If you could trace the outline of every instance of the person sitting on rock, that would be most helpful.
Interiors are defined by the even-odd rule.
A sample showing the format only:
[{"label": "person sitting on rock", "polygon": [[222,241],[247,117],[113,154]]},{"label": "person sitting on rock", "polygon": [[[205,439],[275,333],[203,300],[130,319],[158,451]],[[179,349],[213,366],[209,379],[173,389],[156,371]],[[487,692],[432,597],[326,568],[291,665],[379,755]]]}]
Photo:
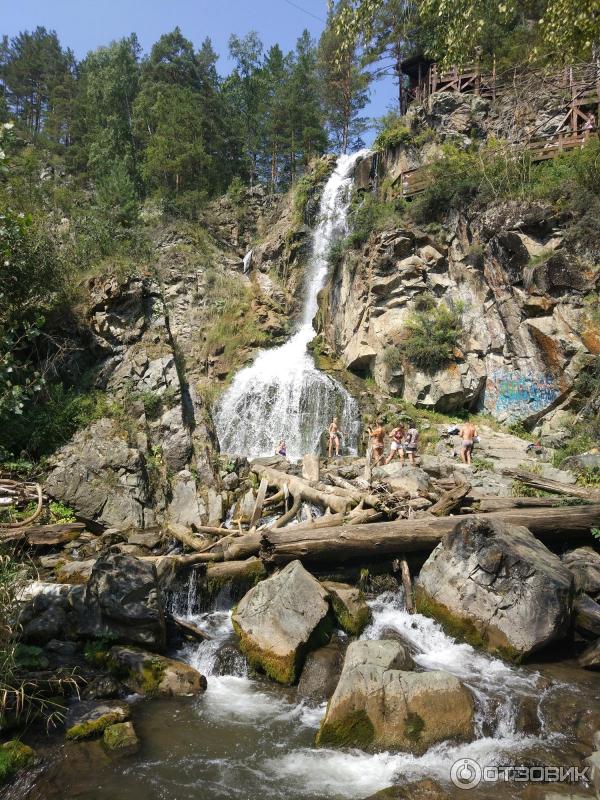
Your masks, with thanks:
[{"label": "person sitting on rock", "polygon": [[413,420],[411,420],[407,431],[404,443],[404,447],[411,465],[415,465],[415,458],[418,451],[419,433]]},{"label": "person sitting on rock", "polygon": [[280,440],[278,445],[276,449],[276,455],[279,455],[285,458],[286,456],[286,443],[284,439]]},{"label": "person sitting on rock", "polygon": [[389,464],[393,459],[396,454],[398,454],[402,465],[404,464],[404,459],[405,455],[404,451],[403,442],[405,435],[405,427],[401,424],[392,430],[389,436],[391,440],[390,454],[384,464]]},{"label": "person sitting on rock", "polygon": [[459,434],[462,439],[462,443],[460,455],[462,462],[470,466],[472,462],[472,454],[475,441],[477,434],[477,430],[473,422],[467,421],[460,427]]},{"label": "person sitting on rock", "polygon": [[332,456],[332,452],[335,445],[335,455],[339,457],[340,445],[340,432],[338,425],[338,418],[334,416],[329,428],[329,442],[328,455],[330,459]]},{"label": "person sitting on rock", "polygon": [[371,440],[371,458],[373,467],[378,465],[383,458],[385,445],[384,444],[385,430],[382,424],[382,421],[378,419],[376,422],[376,426],[374,429],[368,428],[367,431]]}]

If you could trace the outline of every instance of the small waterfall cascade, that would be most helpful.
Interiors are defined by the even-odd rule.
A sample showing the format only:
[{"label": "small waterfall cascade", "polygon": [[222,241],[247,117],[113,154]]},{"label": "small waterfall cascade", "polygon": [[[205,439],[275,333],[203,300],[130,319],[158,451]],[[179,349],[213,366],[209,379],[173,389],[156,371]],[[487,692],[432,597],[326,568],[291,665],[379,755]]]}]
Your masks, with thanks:
[{"label": "small waterfall cascade", "polygon": [[318,452],[322,434],[334,415],[338,417],[344,452],[355,452],[360,428],[358,405],[342,385],[317,369],[306,347],[314,335],[312,320],[317,310],[317,296],[325,281],[328,269],[328,256],[332,245],[347,233],[347,220],[354,169],[357,161],[364,157],[367,151],[361,151],[355,154],[341,156],[324,188],[320,203],[319,220],[313,234],[306,288],[306,298],[301,321],[294,335],[282,346],[260,352],[252,364],[238,373],[222,399],[215,416],[216,429],[222,451],[254,457],[273,455],[277,444],[282,438],[286,441],[288,458],[296,460],[306,453]]}]

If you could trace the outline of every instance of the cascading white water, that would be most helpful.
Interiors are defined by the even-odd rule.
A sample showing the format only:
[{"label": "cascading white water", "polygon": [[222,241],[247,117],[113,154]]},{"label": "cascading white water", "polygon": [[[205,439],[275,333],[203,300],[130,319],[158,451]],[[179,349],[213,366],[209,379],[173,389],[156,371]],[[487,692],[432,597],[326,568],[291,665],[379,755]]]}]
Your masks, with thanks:
[{"label": "cascading white water", "polygon": [[340,383],[317,369],[306,347],[314,335],[312,321],[317,309],[317,296],[327,276],[329,253],[332,245],[347,232],[347,220],[353,171],[356,163],[367,151],[341,156],[324,188],[320,203],[319,220],[313,233],[312,246],[306,289],[306,300],[300,325],[290,340],[280,347],[260,352],[253,364],[238,373],[222,399],[215,416],[216,429],[222,451],[255,457],[273,454],[278,441],[286,439],[288,458],[299,459],[304,453],[318,452],[321,436],[333,416],[338,416],[345,451],[354,452],[360,427],[357,403]]}]

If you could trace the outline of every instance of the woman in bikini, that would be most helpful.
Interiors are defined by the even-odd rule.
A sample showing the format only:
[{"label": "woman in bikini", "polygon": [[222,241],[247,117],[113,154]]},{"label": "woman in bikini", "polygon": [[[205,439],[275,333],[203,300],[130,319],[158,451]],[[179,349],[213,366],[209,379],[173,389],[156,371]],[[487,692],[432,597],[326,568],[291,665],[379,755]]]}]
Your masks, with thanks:
[{"label": "woman in bikini", "polygon": [[404,454],[403,441],[405,434],[405,427],[401,424],[393,429],[390,434],[391,443],[390,454],[384,464],[389,464],[397,453],[400,457],[401,465],[404,465]]},{"label": "woman in bikini", "polygon": [[339,457],[340,445],[340,431],[338,427],[338,418],[334,417],[329,427],[329,442],[328,455],[330,459],[332,456],[332,452],[335,445],[335,455]]},{"label": "woman in bikini", "polygon": [[374,467],[378,465],[383,458],[384,452],[384,442],[385,430],[383,427],[381,420],[377,420],[376,426],[374,429],[368,428],[367,431],[371,440],[371,466]]}]

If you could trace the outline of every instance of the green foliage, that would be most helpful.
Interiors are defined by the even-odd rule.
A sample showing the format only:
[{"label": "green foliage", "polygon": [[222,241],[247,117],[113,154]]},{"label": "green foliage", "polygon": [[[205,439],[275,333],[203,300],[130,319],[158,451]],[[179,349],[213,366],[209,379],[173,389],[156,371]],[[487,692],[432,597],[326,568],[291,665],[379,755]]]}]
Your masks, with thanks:
[{"label": "green foliage", "polygon": [[5,782],[21,769],[25,768],[33,761],[35,754],[32,748],[15,739],[4,743],[0,747],[0,784]]},{"label": "green foliage", "polygon": [[592,528],[591,530],[591,534],[596,540],[600,541],[600,528]]},{"label": "green foliage", "polygon": [[401,344],[401,350],[405,358],[416,367],[428,373],[433,373],[447,366],[452,360],[452,350],[458,346],[463,332],[462,325],[462,311],[457,307],[452,308],[443,303],[435,304],[431,301],[425,303],[412,314],[406,325],[407,337]]},{"label": "green foliage", "polygon": [[58,501],[51,501],[49,504],[50,519],[52,523],[71,523],[76,521],[76,517],[73,509]]},{"label": "green foliage", "polygon": [[22,413],[7,416],[6,423],[0,430],[0,452],[16,454],[26,453],[30,458],[36,459],[51,453],[67,441],[80,428],[101,417],[109,414],[111,410],[104,394],[100,392],[80,393],[61,384],[54,384],[39,393],[34,402],[28,404]]},{"label": "green foliage", "polygon": [[116,225],[127,228],[131,227],[136,223],[138,216],[138,202],[134,183],[123,162],[118,161],[106,172],[101,177],[98,182],[97,189],[98,204],[106,219],[112,226]]},{"label": "green foliage", "polygon": [[405,202],[400,199],[389,201],[382,200],[376,193],[357,193],[349,218],[350,232],[346,240],[346,247],[358,248],[367,241],[372,233],[377,231],[390,230],[397,228],[402,224]]}]

